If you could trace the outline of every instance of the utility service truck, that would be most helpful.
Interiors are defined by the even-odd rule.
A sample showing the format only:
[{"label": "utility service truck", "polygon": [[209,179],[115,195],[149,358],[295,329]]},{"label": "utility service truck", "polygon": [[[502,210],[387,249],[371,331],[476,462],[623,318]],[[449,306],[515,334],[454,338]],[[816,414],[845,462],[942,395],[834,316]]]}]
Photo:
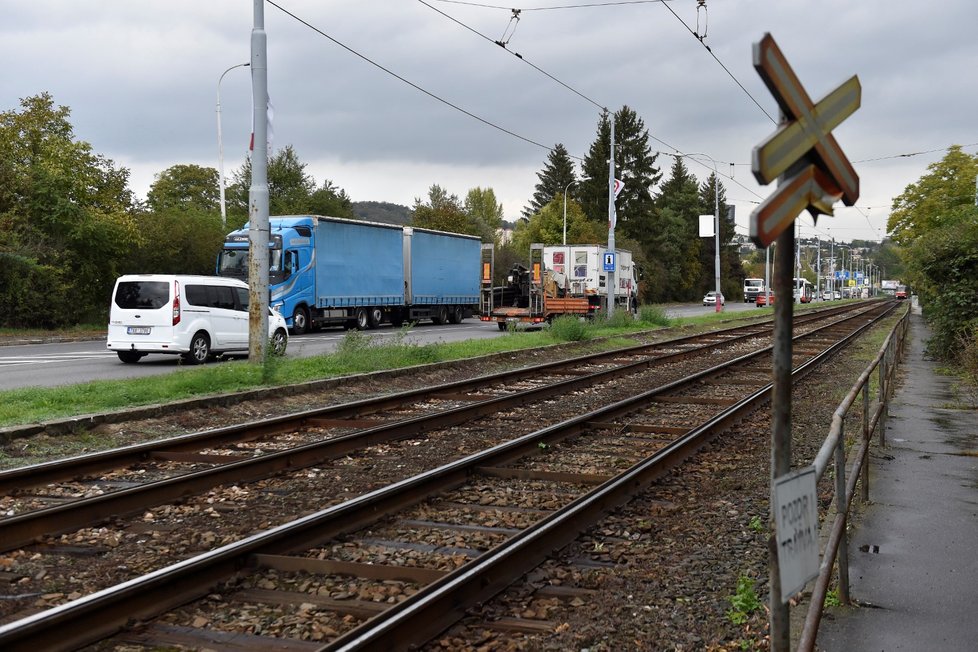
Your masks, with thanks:
[{"label": "utility service truck", "polygon": [[[492,283],[494,258],[493,246],[483,245],[482,271],[481,320],[496,322],[500,330],[505,330],[509,324],[538,324],[551,321],[562,314],[590,318],[599,312],[607,310],[608,291],[607,286],[608,273],[605,269],[606,248],[599,245],[531,245],[530,268],[517,264],[511,269],[503,286],[494,287]],[[637,308],[638,276],[630,251],[619,249],[615,253],[615,279],[614,308],[635,312]]]},{"label": "utility service truck", "polygon": [[[479,237],[410,227],[330,217],[301,215],[271,217],[269,240],[269,280],[270,304],[285,316],[290,329],[295,335],[323,325],[340,325],[346,328],[375,328],[386,321],[399,328],[404,322],[429,319],[436,324],[459,323],[479,308],[479,277],[480,241]],[[222,276],[248,279],[249,224],[228,235],[217,261],[217,273]]]}]

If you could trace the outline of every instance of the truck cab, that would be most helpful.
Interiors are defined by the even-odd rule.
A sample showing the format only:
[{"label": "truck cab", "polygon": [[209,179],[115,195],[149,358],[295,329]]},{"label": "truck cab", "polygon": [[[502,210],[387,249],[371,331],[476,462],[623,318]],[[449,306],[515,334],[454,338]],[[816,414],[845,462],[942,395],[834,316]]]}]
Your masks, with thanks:
[{"label": "truck cab", "polygon": [[[311,327],[309,306],[314,305],[314,241],[312,217],[285,217],[270,219],[271,232],[269,236],[269,281],[270,305],[285,317],[288,327],[296,334],[303,334]],[[249,225],[245,224],[242,228],[227,235],[217,262],[217,275],[248,280]]]}]

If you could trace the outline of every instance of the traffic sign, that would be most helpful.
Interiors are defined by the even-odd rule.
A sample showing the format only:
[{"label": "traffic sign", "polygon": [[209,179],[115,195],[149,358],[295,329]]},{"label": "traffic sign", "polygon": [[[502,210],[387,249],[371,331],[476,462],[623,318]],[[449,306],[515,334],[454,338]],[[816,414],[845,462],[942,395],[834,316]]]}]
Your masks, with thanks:
[{"label": "traffic sign", "polygon": [[616,267],[616,256],[615,252],[605,252],[604,255],[603,270],[607,272],[611,272],[615,271]]},{"label": "traffic sign", "polygon": [[860,107],[861,85],[855,75],[817,103],[813,103],[771,35],[767,33],[753,48],[754,66],[780,106],[786,119],[775,132],[753,150],[752,170],[759,183],[765,184],[790,171],[797,170],[752,216],[750,234],[756,245],[765,247],[792,223],[797,214],[806,208],[815,217],[821,213],[832,215],[832,204],[840,198],[847,205],[853,205],[859,196],[859,178],[830,131]]},{"label": "traffic sign", "polygon": [[768,197],[752,214],[750,235],[755,242],[763,242],[765,246],[774,240],[785,228],[789,227],[799,213],[806,209],[828,214],[832,213],[832,204],[840,198],[841,193],[831,180],[817,167],[810,165],[779,187],[777,191]]}]

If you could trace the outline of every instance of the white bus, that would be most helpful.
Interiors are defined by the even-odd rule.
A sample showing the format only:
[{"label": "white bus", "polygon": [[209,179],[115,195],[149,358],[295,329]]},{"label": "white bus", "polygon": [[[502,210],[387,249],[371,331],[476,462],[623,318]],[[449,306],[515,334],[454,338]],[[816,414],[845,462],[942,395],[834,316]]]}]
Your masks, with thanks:
[{"label": "white bus", "polygon": [[759,278],[746,278],[744,281],[744,303],[756,302],[757,295],[764,292],[764,280]]}]

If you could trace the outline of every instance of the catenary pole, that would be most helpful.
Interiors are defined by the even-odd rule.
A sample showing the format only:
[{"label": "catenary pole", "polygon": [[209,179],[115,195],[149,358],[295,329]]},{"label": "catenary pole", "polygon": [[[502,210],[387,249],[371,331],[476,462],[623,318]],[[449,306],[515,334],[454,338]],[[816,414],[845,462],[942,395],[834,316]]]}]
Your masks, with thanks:
[{"label": "catenary pole", "polygon": [[267,37],[264,28],[264,0],[253,0],[254,25],[251,36],[251,58],[253,102],[254,140],[252,155],[252,175],[249,197],[249,353],[251,362],[260,364],[264,363],[268,339],[269,210],[269,195],[267,181],[267,110],[268,102],[267,79]]},{"label": "catenary pole", "polygon": [[[614,114],[611,114],[610,125],[609,177],[608,188],[609,193],[608,208],[609,231],[608,236],[608,252],[615,253],[615,228],[616,224],[615,201],[615,174],[614,151],[615,141]],[[616,273],[613,269],[607,273],[607,315],[609,320],[614,312],[616,289]]]}]

